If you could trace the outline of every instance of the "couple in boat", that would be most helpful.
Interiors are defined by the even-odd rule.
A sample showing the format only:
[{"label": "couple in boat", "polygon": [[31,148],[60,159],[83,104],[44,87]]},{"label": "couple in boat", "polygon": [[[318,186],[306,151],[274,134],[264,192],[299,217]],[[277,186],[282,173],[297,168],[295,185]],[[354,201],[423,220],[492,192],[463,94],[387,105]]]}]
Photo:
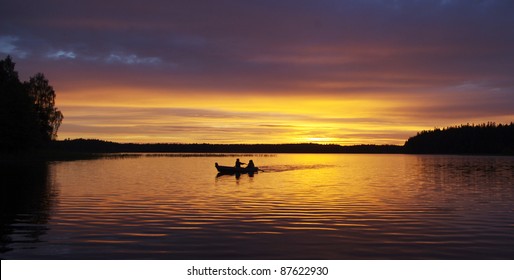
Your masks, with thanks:
[{"label": "couple in boat", "polygon": [[[237,158],[235,164],[235,168],[242,168],[241,165],[245,165],[247,163],[240,162],[239,158]],[[249,169],[255,169],[255,164],[254,166],[253,160],[250,160],[246,168]]]},{"label": "couple in boat", "polygon": [[[218,172],[223,173],[233,174],[234,173],[254,173],[258,171],[259,170],[255,165],[253,161],[254,160],[250,160],[248,164],[241,162],[238,158],[235,163],[235,166],[222,166],[217,164],[219,163],[215,163],[215,167],[217,168]],[[247,165],[246,167],[242,167],[242,165]]]}]

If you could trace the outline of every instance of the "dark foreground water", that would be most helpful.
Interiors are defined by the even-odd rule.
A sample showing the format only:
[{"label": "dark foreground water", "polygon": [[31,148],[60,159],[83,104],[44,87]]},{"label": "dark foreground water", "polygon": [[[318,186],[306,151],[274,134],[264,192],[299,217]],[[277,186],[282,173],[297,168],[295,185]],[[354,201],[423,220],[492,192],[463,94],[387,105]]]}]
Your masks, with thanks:
[{"label": "dark foreground water", "polygon": [[236,157],[184,157],[166,155],[39,164],[3,163],[1,167],[2,208],[0,258],[5,259],[514,259],[514,157],[381,155],[280,155],[238,155],[244,163],[251,159],[265,171],[253,176],[218,176],[213,163],[232,165]]}]

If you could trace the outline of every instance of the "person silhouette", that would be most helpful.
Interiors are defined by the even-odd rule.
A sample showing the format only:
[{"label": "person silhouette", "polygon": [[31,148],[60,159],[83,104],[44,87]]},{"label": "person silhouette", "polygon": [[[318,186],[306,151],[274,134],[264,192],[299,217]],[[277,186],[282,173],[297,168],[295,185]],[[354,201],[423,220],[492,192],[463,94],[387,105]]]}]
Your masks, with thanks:
[{"label": "person silhouette", "polygon": [[239,158],[236,159],[235,167],[237,168],[241,168],[241,165],[247,164],[245,163],[240,162]]},{"label": "person silhouette", "polygon": [[250,160],[247,166],[248,169],[252,169],[255,168],[255,164],[254,164],[253,160]]}]

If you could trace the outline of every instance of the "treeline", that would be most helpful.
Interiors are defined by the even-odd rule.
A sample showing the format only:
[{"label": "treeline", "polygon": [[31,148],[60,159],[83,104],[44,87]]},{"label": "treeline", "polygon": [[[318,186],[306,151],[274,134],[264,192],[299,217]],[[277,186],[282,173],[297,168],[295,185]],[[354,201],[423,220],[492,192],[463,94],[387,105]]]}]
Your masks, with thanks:
[{"label": "treeline", "polygon": [[415,136],[408,139],[404,145],[406,153],[439,154],[495,154],[514,155],[514,123],[506,124],[497,124],[490,122],[485,124],[475,125],[468,124],[440,129],[437,128],[433,130],[420,132]]},{"label": "treeline", "polygon": [[21,151],[28,150],[45,146],[56,138],[58,129],[63,119],[63,115],[55,106],[55,93],[48,81],[42,73],[35,74],[28,81],[22,82],[19,80],[18,73],[15,69],[15,64],[9,56],[3,60],[0,60],[0,151]]},{"label": "treeline", "polygon": [[76,140],[53,141],[51,147],[56,150],[72,152],[103,153],[136,152],[146,152],[151,153],[166,152],[189,153],[399,153],[403,152],[402,146],[388,145],[366,145],[344,146],[333,144],[317,144],[313,143],[299,144],[165,144],[167,143],[156,144],[118,143],[93,139],[74,139]]},{"label": "treeline", "polygon": [[362,145],[344,146],[333,144],[318,144],[314,143],[300,144],[170,144],[166,143],[154,144],[120,143],[91,139],[81,139],[58,141],[52,141],[51,148],[55,150],[70,152],[101,153],[140,152],[154,153],[165,152],[188,153],[376,153],[385,153],[389,154],[400,153],[427,154],[491,154],[514,155],[514,123],[504,124],[487,123],[478,125],[466,125],[423,131],[408,139],[403,146],[393,145]]}]

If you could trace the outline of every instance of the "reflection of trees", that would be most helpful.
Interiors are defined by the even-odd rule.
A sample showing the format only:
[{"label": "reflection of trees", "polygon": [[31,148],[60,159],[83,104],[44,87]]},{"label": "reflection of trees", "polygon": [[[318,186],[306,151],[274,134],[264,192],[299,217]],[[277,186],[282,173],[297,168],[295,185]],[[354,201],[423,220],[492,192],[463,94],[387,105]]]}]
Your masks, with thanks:
[{"label": "reflection of trees", "polygon": [[53,199],[56,194],[51,181],[51,176],[48,163],[5,163],[0,165],[1,205],[0,236],[0,254],[12,250],[10,245],[16,243],[34,243],[40,241],[40,236],[44,234],[47,229],[46,225],[48,221]]},{"label": "reflection of trees", "polygon": [[511,201],[514,193],[512,192],[513,164],[509,157],[453,156],[433,156],[428,155],[416,157],[417,161],[417,167],[412,170],[413,180],[418,187],[416,191],[420,201],[436,203],[442,203],[448,206],[452,205],[456,208],[462,209],[475,210],[481,207],[491,206],[498,207],[493,201]]}]

